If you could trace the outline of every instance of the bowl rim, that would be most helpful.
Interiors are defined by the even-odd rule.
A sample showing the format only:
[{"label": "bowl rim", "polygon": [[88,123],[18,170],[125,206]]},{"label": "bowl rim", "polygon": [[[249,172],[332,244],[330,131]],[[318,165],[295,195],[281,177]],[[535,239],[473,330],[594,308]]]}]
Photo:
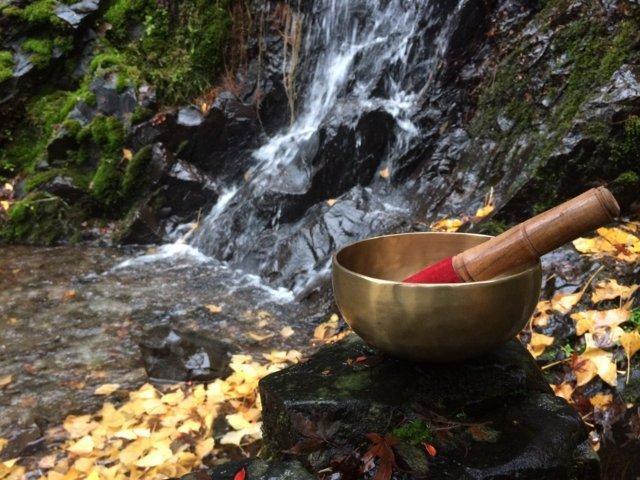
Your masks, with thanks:
[{"label": "bowl rim", "polygon": [[493,238],[493,236],[481,234],[461,232],[407,232],[401,233],[375,236],[358,240],[345,245],[332,254],[332,265],[349,274],[367,281],[381,284],[402,286],[408,288],[424,288],[455,287],[459,288],[475,286],[500,284],[541,271],[541,263],[539,258],[534,265],[519,272],[486,280],[468,282],[450,283],[427,284],[415,283],[407,283],[377,278],[358,273],[347,268],[340,263],[337,258],[340,253],[345,249],[360,243],[381,238],[400,236],[421,235],[451,235],[486,238]]}]

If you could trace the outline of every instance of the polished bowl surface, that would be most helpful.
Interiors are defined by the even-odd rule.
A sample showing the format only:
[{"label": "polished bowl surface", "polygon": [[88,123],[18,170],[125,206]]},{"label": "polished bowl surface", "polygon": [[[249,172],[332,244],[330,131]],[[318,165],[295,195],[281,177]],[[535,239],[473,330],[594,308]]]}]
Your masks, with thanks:
[{"label": "polished bowl surface", "polygon": [[514,273],[486,281],[454,284],[402,284],[401,280],[424,266],[453,255],[487,240],[489,236],[460,233],[441,233],[432,232],[390,235],[366,239],[342,248],[333,257],[332,277],[335,300],[343,316],[352,329],[368,343],[386,352],[402,358],[425,361],[449,361],[460,360],[482,354],[514,337],[524,326],[531,316],[539,297],[542,276],[540,263]]}]

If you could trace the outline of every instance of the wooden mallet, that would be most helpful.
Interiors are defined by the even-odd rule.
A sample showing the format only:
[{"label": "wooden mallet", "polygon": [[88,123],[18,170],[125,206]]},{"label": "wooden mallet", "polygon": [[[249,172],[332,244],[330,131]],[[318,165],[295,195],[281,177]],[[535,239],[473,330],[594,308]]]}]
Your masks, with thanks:
[{"label": "wooden mallet", "polygon": [[487,280],[534,262],[541,256],[586,233],[612,221],[620,212],[620,208],[610,191],[603,187],[590,189],[590,190],[566,202],[536,216],[483,243],[427,267],[403,280],[407,283],[454,283]]}]

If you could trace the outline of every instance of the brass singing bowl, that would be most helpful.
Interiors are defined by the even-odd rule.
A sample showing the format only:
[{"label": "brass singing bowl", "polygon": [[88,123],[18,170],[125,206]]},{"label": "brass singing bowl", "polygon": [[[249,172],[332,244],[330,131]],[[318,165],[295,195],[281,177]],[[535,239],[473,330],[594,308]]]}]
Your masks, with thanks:
[{"label": "brass singing bowl", "polygon": [[344,247],[333,255],[332,283],[336,302],[344,318],[354,331],[368,343],[397,357],[421,361],[452,361],[465,359],[485,353],[514,337],[531,317],[539,297],[542,276],[540,262],[521,270],[487,281],[451,284],[403,284],[402,279],[430,264],[488,240],[490,236],[461,233],[437,233],[433,232],[390,235],[367,239]]}]

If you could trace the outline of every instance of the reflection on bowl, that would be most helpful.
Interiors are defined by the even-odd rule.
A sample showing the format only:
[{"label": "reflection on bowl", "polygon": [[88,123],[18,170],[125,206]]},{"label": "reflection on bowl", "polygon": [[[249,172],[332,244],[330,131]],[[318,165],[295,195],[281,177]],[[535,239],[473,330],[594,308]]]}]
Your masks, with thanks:
[{"label": "reflection on bowl", "polygon": [[471,234],[430,232],[390,235],[366,239],[342,248],[333,257],[332,281],[336,302],[343,316],[352,329],[367,342],[383,351],[402,358],[425,361],[445,361],[460,360],[481,354],[513,338],[524,326],[531,316],[539,297],[541,281],[541,267],[539,262],[522,270],[487,281],[452,284],[402,284],[402,279],[426,265],[453,255],[487,240],[488,236]]}]

